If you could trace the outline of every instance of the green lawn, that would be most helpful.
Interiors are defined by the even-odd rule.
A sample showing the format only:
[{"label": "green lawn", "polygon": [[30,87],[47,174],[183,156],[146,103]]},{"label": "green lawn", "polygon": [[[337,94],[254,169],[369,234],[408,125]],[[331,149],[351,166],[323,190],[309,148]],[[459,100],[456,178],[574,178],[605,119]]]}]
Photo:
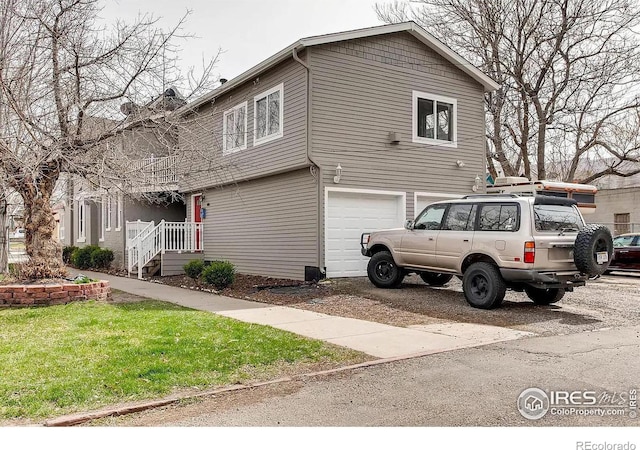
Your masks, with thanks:
[{"label": "green lawn", "polygon": [[110,304],[90,302],[43,308],[0,310],[0,418],[44,418],[121,402],[162,396],[179,389],[231,384],[249,379],[264,378],[277,375],[277,371],[290,364],[353,360],[360,357],[355,353],[268,327],[243,323],[158,301]]}]

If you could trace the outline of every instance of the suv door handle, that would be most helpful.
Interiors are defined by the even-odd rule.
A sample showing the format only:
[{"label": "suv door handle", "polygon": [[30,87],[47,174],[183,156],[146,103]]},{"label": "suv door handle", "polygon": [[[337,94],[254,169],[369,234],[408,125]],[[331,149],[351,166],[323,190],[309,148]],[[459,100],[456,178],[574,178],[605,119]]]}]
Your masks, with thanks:
[{"label": "suv door handle", "polygon": [[464,239],[463,242],[469,242],[469,240],[468,239]]}]

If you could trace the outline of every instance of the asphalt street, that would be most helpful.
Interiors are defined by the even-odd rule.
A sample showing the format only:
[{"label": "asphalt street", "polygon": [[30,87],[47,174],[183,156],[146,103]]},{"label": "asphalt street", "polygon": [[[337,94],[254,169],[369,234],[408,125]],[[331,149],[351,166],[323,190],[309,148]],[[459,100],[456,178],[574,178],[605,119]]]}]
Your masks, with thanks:
[{"label": "asphalt street", "polygon": [[[452,351],[299,382],[292,382],[208,399],[185,405],[168,407],[122,418],[109,419],[105,424],[156,426],[519,426],[639,426],[640,419],[634,418],[633,397],[640,387],[640,278],[613,276],[602,278],[568,295],[554,310],[557,314],[532,317],[525,323],[513,323],[511,327],[537,332],[535,336],[479,347]],[[540,420],[524,418],[516,406],[521,391],[535,387],[559,398],[550,402],[548,411]],[[574,393],[570,400],[559,394]],[[589,404],[591,396],[597,398],[597,404]]]}]

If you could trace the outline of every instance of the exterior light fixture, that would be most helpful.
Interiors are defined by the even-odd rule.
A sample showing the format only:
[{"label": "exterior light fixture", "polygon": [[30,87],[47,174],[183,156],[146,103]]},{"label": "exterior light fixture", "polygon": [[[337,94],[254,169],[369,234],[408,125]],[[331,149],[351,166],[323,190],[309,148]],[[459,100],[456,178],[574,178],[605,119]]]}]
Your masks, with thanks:
[{"label": "exterior light fixture", "polygon": [[478,175],[477,174],[474,181],[474,185],[472,187],[472,191],[474,192],[478,192],[478,190],[480,190],[482,186],[482,180],[480,176]]},{"label": "exterior light fixture", "polygon": [[458,160],[457,159],[456,164],[458,168],[462,168],[466,166],[465,165],[464,161],[460,160]]},{"label": "exterior light fixture", "polygon": [[336,174],[333,179],[334,183],[338,184],[340,181],[342,173],[342,168],[340,164],[338,164],[335,170],[335,174]]}]

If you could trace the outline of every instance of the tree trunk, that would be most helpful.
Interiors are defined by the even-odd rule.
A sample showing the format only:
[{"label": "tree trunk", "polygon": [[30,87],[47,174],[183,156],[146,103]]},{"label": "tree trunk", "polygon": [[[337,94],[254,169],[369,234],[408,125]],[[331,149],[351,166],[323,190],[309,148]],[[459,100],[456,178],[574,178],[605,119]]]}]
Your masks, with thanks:
[{"label": "tree trunk", "polygon": [[22,270],[22,276],[31,279],[54,278],[61,278],[68,275],[62,260],[62,247],[53,237],[55,222],[50,203],[50,193],[40,191],[32,195],[23,196],[24,202],[25,242],[26,252],[29,257],[29,262],[25,264]]},{"label": "tree trunk", "polygon": [[7,201],[6,197],[4,193],[0,193],[0,273],[8,273],[8,262],[9,244],[8,239],[7,206]]}]

